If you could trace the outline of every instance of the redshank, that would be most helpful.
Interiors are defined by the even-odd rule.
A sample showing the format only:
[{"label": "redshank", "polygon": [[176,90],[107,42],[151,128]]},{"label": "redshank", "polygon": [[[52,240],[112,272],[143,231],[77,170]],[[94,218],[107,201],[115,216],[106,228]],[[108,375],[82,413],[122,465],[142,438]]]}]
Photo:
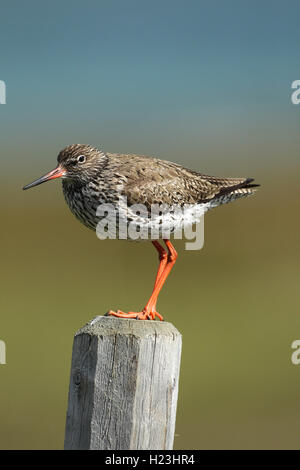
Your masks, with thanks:
[{"label": "redshank", "polygon": [[[155,205],[163,205],[170,208],[167,212],[160,213],[160,224],[165,227],[171,219],[173,226],[196,223],[192,215],[189,220],[174,218],[174,207],[182,207],[187,205],[199,209],[201,213],[225,203],[253,194],[258,185],[252,183],[254,178],[229,178],[210,176],[191,170],[177,164],[151,157],[140,155],[107,153],[87,145],[75,144],[64,148],[59,154],[57,159],[58,163],[55,169],[22,188],[27,189],[55,178],[62,178],[63,191],[67,204],[74,215],[87,227],[95,231],[101,218],[96,211],[100,204],[112,204],[119,212],[125,200],[127,208],[126,216],[128,223],[136,218],[139,225],[149,227],[151,208]],[[156,304],[159,293],[177,259],[177,253],[169,238],[164,238],[160,231],[155,239],[149,238],[159,255],[159,265],[152,293],[143,310],[139,312],[108,311],[109,315],[125,318],[148,319],[163,318],[156,310]],[[143,205],[147,211],[137,216],[135,211],[129,218],[130,209],[136,204]],[[161,239],[166,244],[166,250],[162,244]]]}]

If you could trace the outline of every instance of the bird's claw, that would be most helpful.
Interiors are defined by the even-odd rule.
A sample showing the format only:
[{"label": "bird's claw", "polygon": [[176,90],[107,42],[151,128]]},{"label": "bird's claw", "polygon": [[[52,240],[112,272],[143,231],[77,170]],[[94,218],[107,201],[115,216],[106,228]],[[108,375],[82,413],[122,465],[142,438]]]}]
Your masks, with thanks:
[{"label": "bird's claw", "polygon": [[126,313],[120,310],[115,311],[111,310],[109,311],[107,315],[110,316],[114,316],[120,318],[133,318],[139,320],[155,320],[155,316],[156,318],[157,316],[160,321],[163,321],[163,317],[159,313],[154,310],[148,310],[144,309],[143,311],[139,312],[131,312]]}]

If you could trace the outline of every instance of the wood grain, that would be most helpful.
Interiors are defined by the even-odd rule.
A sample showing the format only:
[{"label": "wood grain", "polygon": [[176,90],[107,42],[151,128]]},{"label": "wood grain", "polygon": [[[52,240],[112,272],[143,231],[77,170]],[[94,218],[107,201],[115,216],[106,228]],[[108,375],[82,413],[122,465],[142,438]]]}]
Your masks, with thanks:
[{"label": "wood grain", "polygon": [[65,449],[95,449],[110,450],[127,449],[131,450],[146,449],[158,450],[172,449],[174,437],[178,389],[181,348],[181,335],[172,324],[164,322],[134,320],[100,316],[90,322],[77,332],[74,339],[65,440]]}]

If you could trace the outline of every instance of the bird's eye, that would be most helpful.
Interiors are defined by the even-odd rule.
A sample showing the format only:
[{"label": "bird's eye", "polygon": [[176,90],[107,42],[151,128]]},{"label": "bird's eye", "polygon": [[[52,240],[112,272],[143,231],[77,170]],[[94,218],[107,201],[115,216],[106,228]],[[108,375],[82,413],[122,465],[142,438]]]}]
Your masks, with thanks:
[{"label": "bird's eye", "polygon": [[84,163],[86,159],[87,158],[83,155],[81,155],[77,157],[77,161],[80,163]]}]

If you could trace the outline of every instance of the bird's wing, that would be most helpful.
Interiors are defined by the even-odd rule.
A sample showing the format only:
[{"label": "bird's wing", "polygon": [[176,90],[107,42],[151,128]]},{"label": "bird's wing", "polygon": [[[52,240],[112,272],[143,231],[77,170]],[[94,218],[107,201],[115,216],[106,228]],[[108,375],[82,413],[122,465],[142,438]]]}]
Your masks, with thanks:
[{"label": "bird's wing", "polygon": [[145,204],[148,209],[153,204],[159,204],[163,202],[170,205],[177,204],[192,204],[210,201],[219,196],[232,191],[242,188],[252,187],[251,183],[253,180],[249,178],[226,178],[209,176],[186,168],[174,163],[149,157],[138,155],[129,155],[107,154],[116,161],[116,167],[115,172],[120,172],[124,180],[124,189],[123,191],[129,205],[139,203]]}]

